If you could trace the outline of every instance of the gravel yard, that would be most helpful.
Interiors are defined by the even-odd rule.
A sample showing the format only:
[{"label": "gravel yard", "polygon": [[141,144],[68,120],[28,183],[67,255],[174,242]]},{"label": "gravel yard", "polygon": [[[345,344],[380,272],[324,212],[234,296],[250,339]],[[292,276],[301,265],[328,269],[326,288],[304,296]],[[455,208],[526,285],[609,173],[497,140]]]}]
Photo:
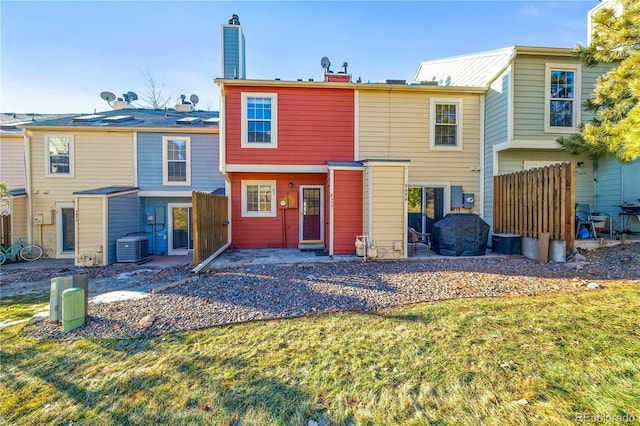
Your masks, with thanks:
[{"label": "gravel yard", "polygon": [[[640,283],[640,244],[627,244],[585,252],[586,261],[581,268],[557,263],[541,263],[518,256],[495,258],[453,258],[419,261],[377,262],[350,261],[346,262],[288,265],[263,265],[207,272],[198,276],[188,276],[184,266],[157,271],[166,283],[182,279],[183,283],[140,299],[103,303],[89,302],[87,324],[71,332],[63,333],[60,325],[45,320],[27,325],[22,331],[26,336],[71,339],[83,337],[120,338],[151,336],[240,322],[271,319],[349,310],[368,311],[421,302],[457,298],[532,295],[557,291],[584,291],[588,283],[595,281],[607,286],[609,281]],[[88,270],[92,277],[112,268],[109,273],[113,273],[119,267],[105,267]]]}]

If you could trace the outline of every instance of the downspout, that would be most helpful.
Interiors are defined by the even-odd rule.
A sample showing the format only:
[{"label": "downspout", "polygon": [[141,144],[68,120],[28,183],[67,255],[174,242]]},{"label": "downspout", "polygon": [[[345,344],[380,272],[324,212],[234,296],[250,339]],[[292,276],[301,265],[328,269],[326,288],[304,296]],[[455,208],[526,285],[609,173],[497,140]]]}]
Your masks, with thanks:
[{"label": "downspout", "polygon": [[32,193],[31,189],[32,185],[31,170],[31,139],[27,130],[23,128],[24,144],[25,182],[25,190],[27,194],[27,242],[31,244],[33,236],[32,221],[33,216],[32,207]]},{"label": "downspout", "polygon": [[485,158],[485,96],[483,93],[480,97],[480,165],[480,169],[479,173],[480,179],[480,200],[483,200],[480,204],[480,217],[484,218],[485,204],[485,166],[484,162]]},{"label": "downspout", "polygon": [[334,171],[331,167],[329,170],[329,196],[330,200],[329,213],[329,256],[333,256],[334,252],[334,190],[334,184],[335,186],[334,177]]},{"label": "downspout", "polygon": [[594,204],[596,211],[600,211],[600,208],[598,204],[598,199],[597,195],[598,193],[597,189],[598,183],[598,157],[594,157],[592,162],[593,176],[593,182],[594,180],[593,189],[593,194]]},{"label": "downspout", "polygon": [[133,132],[133,167],[134,173],[133,177],[134,181],[134,187],[138,187],[138,163],[137,138],[138,132]]}]

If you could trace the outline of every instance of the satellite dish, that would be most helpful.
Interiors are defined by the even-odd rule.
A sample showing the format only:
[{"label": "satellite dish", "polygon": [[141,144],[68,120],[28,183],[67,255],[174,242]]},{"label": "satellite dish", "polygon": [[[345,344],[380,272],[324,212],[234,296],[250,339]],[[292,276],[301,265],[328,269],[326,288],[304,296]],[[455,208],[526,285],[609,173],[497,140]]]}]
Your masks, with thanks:
[{"label": "satellite dish", "polygon": [[104,100],[109,103],[115,100],[116,98],[116,97],[113,93],[106,91],[105,91],[100,94],[100,97]]},{"label": "satellite dish", "polygon": [[322,68],[323,68],[328,72],[329,72],[329,68],[331,64],[329,58],[325,57],[324,56],[321,60],[321,64]]},{"label": "satellite dish", "polygon": [[127,92],[127,97],[128,95],[129,100],[134,101],[138,100],[138,97],[136,93],[131,91]]},{"label": "satellite dish", "polygon": [[196,94],[192,94],[190,97],[190,100],[193,105],[195,105],[199,102],[199,98]]}]

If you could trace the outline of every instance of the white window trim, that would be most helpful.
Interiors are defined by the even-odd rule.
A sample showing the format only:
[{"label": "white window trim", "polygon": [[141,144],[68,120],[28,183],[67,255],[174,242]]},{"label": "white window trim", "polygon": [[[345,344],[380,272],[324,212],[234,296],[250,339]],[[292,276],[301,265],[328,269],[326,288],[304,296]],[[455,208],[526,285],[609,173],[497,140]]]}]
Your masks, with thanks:
[{"label": "white window trim", "polygon": [[[241,148],[265,148],[270,149],[277,148],[278,144],[278,97],[277,93],[247,92],[243,92],[241,96]],[[248,120],[247,113],[247,100],[254,97],[262,97],[271,99],[271,112],[272,116],[271,121],[271,143],[252,143],[248,142],[248,128],[247,124]]]},{"label": "white window trim", "polygon": [[[242,180],[241,184],[242,186],[242,217],[276,217],[276,206],[277,202],[276,197],[276,180]],[[269,185],[271,186],[271,210],[263,212],[255,212],[247,210],[247,187],[250,185],[260,185],[264,186]]]},{"label": "white window trim", "polygon": [[[430,150],[455,151],[462,151],[463,147],[463,98],[430,98]],[[436,115],[435,114],[437,104],[457,104],[457,115],[456,117],[457,121],[456,146],[436,145],[435,140],[435,129],[436,125],[435,120]]]},{"label": "white window trim", "polygon": [[[544,119],[544,133],[566,133],[571,134],[578,131],[581,120],[581,110],[582,106],[581,95],[581,66],[578,64],[545,63],[545,83],[544,90],[545,96]],[[567,71],[571,71],[575,72],[575,84],[574,91],[575,95],[573,101],[573,127],[558,127],[550,125],[550,89],[551,78],[550,74],[552,70]]]},{"label": "white window trim", "polygon": [[[193,247],[189,249],[173,249],[173,208],[190,208],[193,216],[193,212],[192,203],[168,203],[167,205],[168,239],[167,237],[168,242],[167,251],[168,255],[186,255],[193,252]],[[193,229],[189,229],[191,238],[193,235]]]},{"label": "white window trim", "polygon": [[[191,186],[191,152],[190,147],[191,138],[186,136],[163,136],[162,140],[163,186]],[[186,140],[186,181],[182,182],[170,181],[168,179],[168,156],[167,149],[169,140]]]},{"label": "white window trim", "polygon": [[[48,134],[44,136],[44,147],[45,157],[44,155],[45,163],[44,165],[45,169],[45,177],[59,177],[63,178],[74,177],[75,168],[74,167],[74,149],[75,151],[74,137],[73,135],[63,134]],[[69,173],[50,173],[50,165],[49,138],[52,137],[62,137],[70,139],[69,146]]]},{"label": "white window trim", "polygon": [[[75,254],[78,248],[78,225],[75,219],[77,214],[75,203],[61,202],[55,204],[56,212],[56,258],[60,259],[65,258],[71,259],[75,257]],[[74,231],[75,247],[74,251],[63,251],[63,218],[62,209],[74,208]]]}]

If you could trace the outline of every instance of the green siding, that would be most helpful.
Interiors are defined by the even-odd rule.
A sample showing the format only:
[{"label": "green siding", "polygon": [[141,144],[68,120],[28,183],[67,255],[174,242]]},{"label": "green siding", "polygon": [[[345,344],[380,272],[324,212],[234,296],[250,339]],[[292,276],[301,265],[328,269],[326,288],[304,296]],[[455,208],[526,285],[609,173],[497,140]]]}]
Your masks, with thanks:
[{"label": "green siding", "polygon": [[524,161],[553,161],[558,163],[565,162],[583,162],[583,167],[576,167],[576,191],[575,198],[576,202],[587,203],[594,207],[594,180],[593,161],[591,160],[571,156],[561,151],[541,150],[512,150],[499,153],[499,174],[504,174],[516,172],[524,170]]},{"label": "green siding", "polygon": [[491,225],[493,216],[493,146],[507,141],[508,137],[508,116],[509,86],[510,71],[508,70],[491,83],[485,99],[485,117],[484,156],[483,175],[485,191],[484,194],[484,212],[483,219]]},{"label": "green siding", "polygon": [[[544,133],[545,117],[545,65],[548,63],[572,65],[580,65],[580,61],[571,57],[537,56],[520,55],[515,58],[514,65],[514,140],[554,140],[566,134],[560,133]],[[587,122],[594,116],[582,108],[583,102],[591,96],[597,78],[612,68],[611,64],[605,64],[592,68],[580,66],[581,72],[581,122]]]}]

